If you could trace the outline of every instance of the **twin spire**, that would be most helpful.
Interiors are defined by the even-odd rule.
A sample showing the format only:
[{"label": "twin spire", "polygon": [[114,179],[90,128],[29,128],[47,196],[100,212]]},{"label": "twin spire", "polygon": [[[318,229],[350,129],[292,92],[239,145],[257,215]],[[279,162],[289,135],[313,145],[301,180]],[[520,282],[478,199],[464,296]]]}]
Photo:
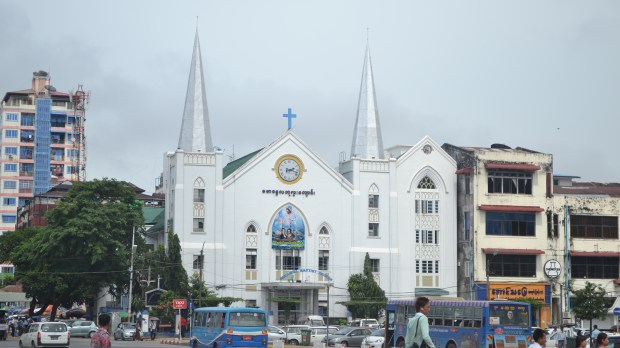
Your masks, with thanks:
[{"label": "twin spire", "polygon": [[212,152],[213,148],[204,81],[204,76],[202,64],[198,31],[196,31],[192,58],[185,103],[179,140],[178,148],[188,152]]},{"label": "twin spire", "polygon": [[367,44],[366,53],[363,68],[359,97],[357,114],[351,151],[351,158],[355,157],[363,159],[384,159],[384,154],[377,102],[375,92],[369,44]]},{"label": "twin spire", "polygon": [[[198,31],[196,31],[188,84],[178,148],[188,152],[212,152],[213,148],[207,103]],[[351,151],[351,157],[366,159],[384,159],[384,153],[372,69],[369,44],[367,45],[360,90],[357,114]]]}]

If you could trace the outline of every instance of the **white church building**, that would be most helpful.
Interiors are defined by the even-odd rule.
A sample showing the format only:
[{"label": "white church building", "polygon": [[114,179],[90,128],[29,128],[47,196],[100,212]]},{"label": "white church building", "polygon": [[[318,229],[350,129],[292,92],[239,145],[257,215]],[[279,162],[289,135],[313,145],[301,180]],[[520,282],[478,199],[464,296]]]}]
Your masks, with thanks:
[{"label": "white church building", "polygon": [[[196,35],[178,148],[164,155],[163,184],[166,197],[166,226],[177,234],[181,242],[183,262],[189,275],[202,270],[205,283],[220,295],[241,298],[245,301],[235,305],[256,305],[269,311],[271,323],[284,323],[284,305],[276,299],[289,298],[300,300],[290,311],[290,322],[296,322],[311,314],[346,318],[348,309],[339,303],[348,300],[347,283],[350,275],[363,272],[364,257],[369,255],[375,280],[390,298],[426,295],[456,296],[457,287],[456,206],[456,162],[428,135],[410,146],[396,146],[384,150],[375,93],[369,47],[366,52],[350,159],[342,160],[336,170],[323,160],[290,129],[272,142],[259,150],[225,165],[223,152],[213,149],[198,34]],[[311,142],[325,139],[306,139]]]}]

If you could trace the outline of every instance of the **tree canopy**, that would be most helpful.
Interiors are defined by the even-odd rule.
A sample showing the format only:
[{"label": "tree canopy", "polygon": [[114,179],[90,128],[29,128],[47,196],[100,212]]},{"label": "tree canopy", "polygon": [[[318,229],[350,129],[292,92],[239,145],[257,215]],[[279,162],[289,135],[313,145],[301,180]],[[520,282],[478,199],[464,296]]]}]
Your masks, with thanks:
[{"label": "tree canopy", "polygon": [[572,310],[576,318],[584,320],[589,320],[590,324],[590,330],[592,330],[592,319],[604,319],[607,313],[608,307],[605,297],[606,293],[605,289],[601,286],[587,281],[586,286],[582,289],[572,291],[575,297],[572,301]]},{"label": "tree canopy", "polygon": [[37,303],[43,308],[49,304],[54,304],[53,316],[58,305],[70,306],[74,303],[89,303],[102,288],[109,288],[112,294],[119,296],[128,284],[128,271],[131,252],[132,234],[135,227],[143,224],[142,210],[131,184],[113,179],[104,179],[85,182],[74,182],[72,188],[53,210],[46,214],[48,225],[16,245],[9,256],[16,267],[16,279],[21,281],[26,295],[33,298],[31,311]]}]

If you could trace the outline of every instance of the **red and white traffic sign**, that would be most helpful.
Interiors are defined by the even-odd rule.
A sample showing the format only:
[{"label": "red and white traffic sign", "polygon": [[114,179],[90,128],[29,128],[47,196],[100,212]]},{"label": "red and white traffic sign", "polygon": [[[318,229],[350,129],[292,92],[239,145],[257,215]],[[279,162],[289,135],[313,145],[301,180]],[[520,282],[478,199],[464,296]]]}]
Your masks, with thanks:
[{"label": "red and white traffic sign", "polygon": [[185,299],[174,299],[172,303],[173,310],[174,309],[186,309],[187,307],[187,300]]}]

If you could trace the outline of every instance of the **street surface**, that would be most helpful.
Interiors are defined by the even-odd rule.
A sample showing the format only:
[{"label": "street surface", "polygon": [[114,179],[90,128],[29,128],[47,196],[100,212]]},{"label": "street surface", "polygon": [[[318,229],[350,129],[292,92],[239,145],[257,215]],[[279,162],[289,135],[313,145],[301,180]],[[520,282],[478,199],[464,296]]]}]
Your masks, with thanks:
[{"label": "street surface", "polygon": [[[157,339],[153,341],[149,340],[139,341],[120,341],[112,340],[112,348],[126,348],[135,347],[133,348],[142,347],[140,348],[149,347],[188,347],[187,344],[179,346],[164,344],[160,343],[161,339],[157,337]],[[70,348],[90,348],[90,339],[78,337],[75,337],[70,339]],[[0,348],[7,347],[15,348],[19,347],[19,337],[11,337],[9,336],[6,341],[0,341]]]}]

